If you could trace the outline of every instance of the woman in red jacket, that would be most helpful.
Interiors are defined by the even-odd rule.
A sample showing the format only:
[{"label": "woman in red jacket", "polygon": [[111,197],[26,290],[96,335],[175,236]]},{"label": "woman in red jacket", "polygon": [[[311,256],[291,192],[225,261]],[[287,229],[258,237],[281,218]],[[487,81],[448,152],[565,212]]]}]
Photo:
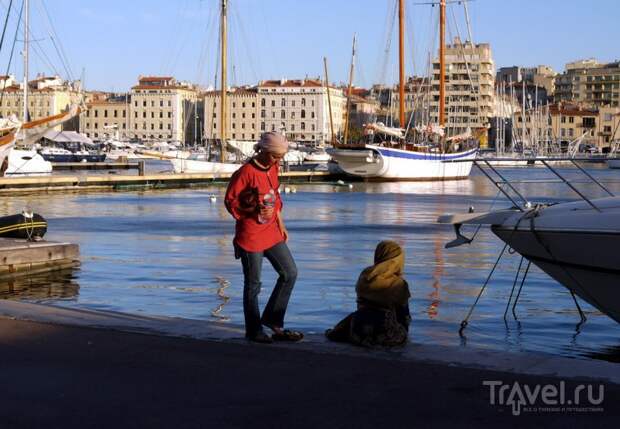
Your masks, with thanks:
[{"label": "woman in red jacket", "polygon": [[[279,186],[278,175],[279,163],[288,150],[288,142],[283,135],[273,132],[263,134],[257,146],[257,154],[236,172],[232,176],[226,192],[225,201],[226,208],[236,220],[234,244],[236,258],[241,259],[244,276],[244,288],[243,299],[246,333],[246,337],[251,341],[268,343],[273,340],[296,341],[303,339],[302,333],[284,329],[284,317],[289,299],[297,277],[297,267],[287,246],[288,236],[281,213],[282,203],[278,190]],[[279,275],[279,277],[261,318],[258,305],[258,295],[260,291],[262,262],[263,257],[267,258]],[[262,326],[268,326],[273,332],[273,337],[264,333]]]}]

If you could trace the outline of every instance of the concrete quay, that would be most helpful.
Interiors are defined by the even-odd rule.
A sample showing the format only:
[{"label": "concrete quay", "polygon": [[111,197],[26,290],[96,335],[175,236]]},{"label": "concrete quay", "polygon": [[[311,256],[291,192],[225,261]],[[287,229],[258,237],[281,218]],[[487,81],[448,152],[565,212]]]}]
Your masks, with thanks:
[{"label": "concrete quay", "polygon": [[[414,344],[395,350],[370,350],[328,342],[319,334],[308,335],[302,343],[261,345],[245,342],[242,327],[222,323],[66,308],[2,300],[0,304],[0,342],[3,350],[0,395],[0,419],[7,428],[42,427],[175,427],[179,428],[226,427],[288,428],[461,427],[613,427],[620,416],[620,374],[615,363],[572,359],[526,353],[506,353],[476,349]],[[581,384],[592,383],[605,385],[605,396],[599,411],[533,411],[525,409],[515,416],[510,405],[491,404],[489,390],[484,381],[501,381],[506,384],[553,385],[564,382],[568,391]]]}]

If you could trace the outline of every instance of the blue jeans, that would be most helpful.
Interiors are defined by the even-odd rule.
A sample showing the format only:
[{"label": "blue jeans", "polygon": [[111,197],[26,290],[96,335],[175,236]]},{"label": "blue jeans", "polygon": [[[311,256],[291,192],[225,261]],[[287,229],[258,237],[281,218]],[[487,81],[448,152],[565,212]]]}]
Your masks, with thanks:
[{"label": "blue jeans", "polygon": [[[262,252],[248,252],[240,248],[237,249],[242,263],[244,276],[244,286],[243,301],[246,332],[246,336],[252,336],[262,331],[262,325],[273,327],[283,327],[285,314],[289,299],[297,277],[297,268],[292,256],[285,242],[281,242]],[[266,257],[279,275],[278,279],[261,318],[258,303],[258,297],[261,287],[261,273],[263,256]]]}]

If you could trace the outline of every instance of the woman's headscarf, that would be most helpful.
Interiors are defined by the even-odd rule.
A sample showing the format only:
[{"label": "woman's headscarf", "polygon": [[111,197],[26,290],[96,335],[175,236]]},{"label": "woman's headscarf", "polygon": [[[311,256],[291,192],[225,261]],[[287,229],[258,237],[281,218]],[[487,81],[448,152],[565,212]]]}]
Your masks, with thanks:
[{"label": "woman's headscarf", "polygon": [[264,151],[272,153],[281,154],[285,154],[288,150],[289,143],[284,135],[274,132],[267,132],[262,134],[261,139],[255,147]]},{"label": "woman's headscarf", "polygon": [[379,243],[376,248],[374,258],[374,265],[370,266],[363,270],[359,277],[356,287],[358,300],[370,302],[381,306],[390,307],[396,305],[407,305],[410,295],[407,283],[403,278],[404,262],[404,252],[400,245],[393,241],[386,240]]}]

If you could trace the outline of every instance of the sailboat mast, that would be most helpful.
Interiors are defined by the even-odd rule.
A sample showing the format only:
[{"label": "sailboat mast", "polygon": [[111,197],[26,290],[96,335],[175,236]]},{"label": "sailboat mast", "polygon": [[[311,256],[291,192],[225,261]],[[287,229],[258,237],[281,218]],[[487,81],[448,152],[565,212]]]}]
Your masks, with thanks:
[{"label": "sailboat mast", "polygon": [[445,0],[440,0],[440,41],[439,52],[440,60],[439,98],[439,126],[445,126],[445,22],[446,4]]},{"label": "sailboat mast", "polygon": [[28,53],[29,47],[29,0],[25,0],[24,3],[25,14],[24,25],[24,47],[23,58],[24,62],[23,87],[23,121],[24,123],[28,121],[28,91],[29,71],[28,67],[29,63]]},{"label": "sailboat mast", "polygon": [[221,146],[221,162],[226,162],[226,142],[227,120],[227,0],[221,0],[221,7],[221,69],[221,107],[220,111],[221,117],[221,130],[220,134]]},{"label": "sailboat mast", "polygon": [[405,97],[405,73],[404,52],[405,48],[404,31],[404,23],[405,19],[404,14],[404,0],[399,0],[399,126],[404,129],[405,125],[405,111],[404,107]]},{"label": "sailboat mast", "polygon": [[333,146],[335,142],[332,110],[331,99],[328,74],[327,59],[328,58],[324,57],[325,82],[327,95],[329,115],[331,138],[330,140]]},{"label": "sailboat mast", "polygon": [[347,144],[349,125],[350,110],[352,87],[354,74],[355,54],[356,36],[354,33],[353,40],[352,55],[351,62],[349,78],[349,82],[347,94],[347,101],[345,119],[344,139],[343,141],[345,145]]}]

